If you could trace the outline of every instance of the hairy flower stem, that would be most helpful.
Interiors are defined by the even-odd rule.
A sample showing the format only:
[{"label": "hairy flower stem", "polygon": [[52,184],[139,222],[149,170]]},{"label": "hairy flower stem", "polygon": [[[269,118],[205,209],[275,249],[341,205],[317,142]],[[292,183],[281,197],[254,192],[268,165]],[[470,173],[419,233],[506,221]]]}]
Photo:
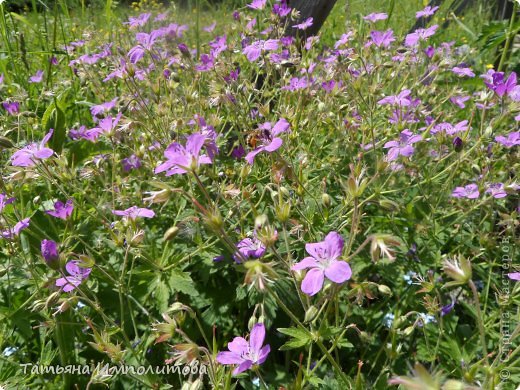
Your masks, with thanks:
[{"label": "hairy flower stem", "polygon": [[487,347],[485,337],[485,332],[482,313],[481,311],[479,297],[477,289],[472,279],[470,279],[468,283],[473,294],[474,301],[475,305],[477,320],[480,336],[485,361],[487,366],[489,366]]},{"label": "hairy flower stem", "polygon": [[332,365],[334,370],[339,378],[347,384],[349,383],[347,377],[339,365],[329,352],[322,342],[313,335],[298,319],[283,302],[273,290],[266,284],[265,286],[266,290],[270,293],[277,303],[282,309],[293,321],[299,328],[305,332],[314,340],[316,344]]}]

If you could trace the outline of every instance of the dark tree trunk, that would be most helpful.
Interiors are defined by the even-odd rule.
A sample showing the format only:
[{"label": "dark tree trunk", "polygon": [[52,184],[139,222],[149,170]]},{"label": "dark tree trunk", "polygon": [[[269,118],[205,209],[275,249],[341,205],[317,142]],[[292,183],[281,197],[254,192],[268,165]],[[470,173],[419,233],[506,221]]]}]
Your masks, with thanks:
[{"label": "dark tree trunk", "polygon": [[313,25],[307,29],[303,31],[298,30],[292,27],[292,25],[287,26],[287,35],[295,36],[298,35],[305,37],[316,35],[320,29],[337,1],[338,0],[288,0],[287,2],[290,7],[299,11],[300,15],[299,19],[292,24],[294,25],[304,21],[311,17],[313,18]]}]

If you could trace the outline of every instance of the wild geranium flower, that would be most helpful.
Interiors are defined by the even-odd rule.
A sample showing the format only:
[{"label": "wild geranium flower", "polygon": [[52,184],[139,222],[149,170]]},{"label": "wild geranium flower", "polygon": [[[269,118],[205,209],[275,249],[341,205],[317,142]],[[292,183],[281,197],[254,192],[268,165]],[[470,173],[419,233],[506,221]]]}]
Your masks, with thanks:
[{"label": "wild geranium flower", "polygon": [[465,95],[467,96],[454,96],[450,98],[450,102],[451,102],[456,105],[460,108],[462,109],[465,108],[465,102],[469,100],[472,97]]},{"label": "wild geranium flower", "polygon": [[312,257],[306,257],[300,262],[294,265],[290,270],[297,271],[306,269],[310,269],[303,280],[301,287],[302,291],[306,294],[312,296],[316,294],[322,289],[325,277],[335,283],[341,284],[350,279],[352,274],[349,264],[337,259],[341,256],[344,244],[344,240],[338,233],[333,231],[326,236],[324,241],[316,243],[308,243],[305,247],[307,252]]},{"label": "wild geranium flower", "polygon": [[29,82],[32,83],[41,83],[43,79],[43,74],[44,74],[43,70],[38,70],[35,75],[34,75],[29,78]]},{"label": "wild geranium flower", "polygon": [[505,191],[504,184],[502,183],[491,183],[487,185],[487,190],[484,192],[489,194],[493,197],[497,199],[506,197],[507,196],[507,192]]},{"label": "wild geranium flower", "polygon": [[58,246],[55,241],[51,240],[44,239],[41,243],[41,252],[42,256],[49,267],[53,269],[57,269],[59,265],[59,257]]},{"label": "wild geranium flower", "polygon": [[412,101],[410,97],[411,93],[412,92],[408,89],[404,89],[406,90],[403,90],[397,95],[388,96],[378,101],[377,103],[381,105],[393,105],[397,106],[404,107],[412,105]]},{"label": "wild geranium flower", "polygon": [[389,16],[385,13],[372,13],[363,17],[363,19],[374,23],[380,20],[386,20],[388,17]]},{"label": "wild geranium flower", "polygon": [[116,117],[108,116],[100,120],[96,127],[88,130],[88,139],[94,141],[102,134],[111,134],[115,129],[121,119],[122,113],[118,113]]},{"label": "wild geranium flower", "polygon": [[313,17],[310,17],[301,23],[292,26],[295,28],[299,30],[305,30],[313,25]]},{"label": "wild geranium flower", "polygon": [[2,105],[9,115],[17,115],[20,111],[20,103],[18,102],[3,102]]},{"label": "wild geranium flower", "polygon": [[507,136],[501,136],[503,135],[497,136],[495,137],[495,141],[499,143],[507,148],[510,148],[515,146],[520,145],[520,131],[510,132]]},{"label": "wild geranium flower", "polygon": [[511,280],[520,281],[520,272],[516,272],[512,273],[508,273],[508,276]]},{"label": "wild geranium flower", "polygon": [[452,302],[446,305],[441,308],[441,316],[444,316],[450,313],[453,309],[455,305],[456,301],[454,300],[452,300]]},{"label": "wild geranium flower", "polygon": [[456,66],[452,68],[452,72],[459,76],[463,77],[465,76],[470,77],[474,77],[475,75],[475,73],[468,67],[462,67]]},{"label": "wild geranium flower", "polygon": [[484,79],[484,83],[500,97],[513,93],[517,88],[517,76],[515,72],[511,72],[511,73],[507,79],[505,79],[505,74],[502,72],[497,72],[491,69],[486,73],[480,77]]},{"label": "wild geranium flower", "polygon": [[98,105],[91,106],[90,111],[92,116],[97,116],[104,113],[109,111],[116,106],[117,101],[117,97],[112,100]]},{"label": "wild geranium flower", "polygon": [[266,247],[258,238],[255,231],[253,235],[250,239],[249,237],[245,238],[238,243],[237,246],[238,251],[233,255],[233,259],[238,263],[242,262],[244,259],[247,260],[253,258],[259,258],[263,256],[266,251]]},{"label": "wild geranium flower", "polygon": [[0,212],[4,209],[6,205],[13,203],[15,200],[15,198],[9,198],[5,195],[7,194],[0,193]]},{"label": "wild geranium flower", "polygon": [[48,133],[44,137],[40,143],[32,143],[26,146],[20,150],[14,153],[11,157],[11,164],[14,166],[26,167],[30,167],[36,165],[37,161],[51,157],[55,152],[51,149],[44,146],[47,144],[51,138],[53,134],[53,129],[50,129]]},{"label": "wild geranium flower", "polygon": [[123,23],[129,25],[130,28],[140,27],[146,24],[150,17],[151,17],[151,13],[143,13],[136,17],[129,17],[129,18],[128,22]]},{"label": "wild geranium flower", "polygon": [[168,160],[161,164],[155,169],[155,173],[166,172],[166,176],[170,176],[176,174],[183,174],[196,169],[203,164],[211,164],[212,160],[209,156],[200,153],[206,139],[206,135],[199,133],[194,133],[187,138],[186,146],[183,146],[177,142],[173,143],[165,150],[164,155]]},{"label": "wild geranium flower", "polygon": [[415,135],[409,130],[407,129],[403,131],[402,130],[399,141],[390,141],[386,143],[383,147],[388,149],[387,160],[392,161],[396,159],[400,155],[407,157],[413,156],[414,150],[413,144],[422,140],[422,135]]},{"label": "wild geranium flower", "polygon": [[128,172],[134,169],[139,169],[142,165],[141,160],[134,154],[129,157],[122,160],[121,162],[123,166],[123,171]]},{"label": "wild geranium flower", "polygon": [[424,29],[425,28],[420,28],[409,34],[405,37],[405,45],[409,47],[415,46],[417,45],[419,41],[423,41],[434,35],[439,26],[437,25],[432,25],[431,27]]},{"label": "wild geranium flower", "polygon": [[213,31],[215,28],[217,24],[218,23],[214,22],[212,24],[207,26],[203,28],[204,31],[209,33],[213,32]]},{"label": "wild geranium flower", "polygon": [[480,195],[478,187],[476,184],[472,183],[463,187],[456,187],[453,191],[451,195],[452,197],[461,198],[475,199],[479,197]]},{"label": "wild geranium flower", "polygon": [[265,7],[267,0],[253,0],[252,3],[248,4],[247,6],[252,9],[259,10],[263,9]]},{"label": "wild geranium flower", "polygon": [[204,72],[211,71],[214,67],[214,61],[215,59],[212,54],[202,54],[200,57],[200,62],[195,67],[196,70],[200,72]]},{"label": "wild geranium flower", "polygon": [[422,17],[426,17],[433,16],[435,13],[439,8],[439,6],[433,6],[435,7],[427,6],[422,10],[417,12],[416,13],[416,18],[418,19]]},{"label": "wild geranium flower", "polygon": [[127,55],[130,61],[130,63],[135,64],[143,58],[146,52],[152,50],[153,47],[156,41],[162,34],[162,30],[153,30],[150,34],[142,32],[136,34],[136,39],[139,44],[135,46],[130,49]]},{"label": "wild geranium flower", "polygon": [[14,237],[19,235],[21,231],[29,227],[30,222],[30,218],[26,218],[16,223],[13,228],[2,231],[0,231],[0,237],[2,237],[6,239],[11,239]]},{"label": "wild geranium flower", "polygon": [[69,292],[73,290],[79,286],[90,274],[92,269],[88,268],[80,267],[81,262],[78,260],[72,260],[67,263],[65,267],[68,274],[64,277],[57,279],[55,283],[56,287],[61,287],[64,292]]},{"label": "wild geranium flower", "polygon": [[261,55],[264,52],[277,50],[279,46],[280,41],[277,39],[270,39],[268,40],[258,40],[247,46],[242,50],[243,54],[246,55],[247,59],[251,62],[256,61]]},{"label": "wild geranium flower", "polygon": [[146,208],[140,208],[136,206],[133,206],[125,210],[111,210],[114,215],[126,217],[127,218],[133,220],[140,217],[143,218],[153,218],[155,215],[154,211]]},{"label": "wild geranium flower", "polygon": [[235,337],[232,342],[229,342],[227,347],[229,351],[219,352],[217,355],[216,359],[220,364],[229,365],[238,365],[233,371],[233,375],[237,375],[249,369],[254,365],[260,365],[265,361],[270,351],[270,346],[268,345],[262,346],[265,339],[265,325],[257,322],[253,327],[248,341],[242,337]]},{"label": "wild geranium flower", "polygon": [[453,135],[468,130],[468,120],[463,120],[465,121],[458,122],[457,124],[453,125],[451,123],[447,122],[440,123],[435,125],[430,131],[431,134],[444,133],[448,135]]},{"label": "wild geranium flower", "polygon": [[258,141],[260,142],[261,146],[252,151],[247,154],[245,158],[248,163],[252,165],[254,161],[256,155],[262,152],[266,152],[271,153],[275,151],[280,148],[283,143],[282,139],[277,136],[290,130],[290,124],[284,117],[277,122],[273,125],[271,122],[267,122],[259,126],[259,132],[260,132]]},{"label": "wild geranium flower", "polygon": [[392,29],[389,29],[385,31],[379,31],[375,30],[370,32],[371,42],[377,46],[378,47],[382,47],[387,48],[391,43],[395,41],[395,40]]},{"label": "wild geranium flower", "polygon": [[49,210],[45,211],[45,213],[54,217],[57,218],[64,220],[68,219],[72,214],[74,208],[72,199],[69,199],[64,203],[60,201],[55,202],[54,205],[54,210]]}]

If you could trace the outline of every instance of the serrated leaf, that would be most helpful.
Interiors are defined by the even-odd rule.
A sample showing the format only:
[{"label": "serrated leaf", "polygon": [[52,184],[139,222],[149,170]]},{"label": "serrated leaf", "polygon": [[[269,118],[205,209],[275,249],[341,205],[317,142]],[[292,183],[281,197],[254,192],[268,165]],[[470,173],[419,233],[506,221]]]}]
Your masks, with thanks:
[{"label": "serrated leaf", "polygon": [[180,292],[189,295],[196,296],[200,293],[194,288],[194,283],[192,279],[189,274],[178,270],[174,270],[169,277],[168,283],[171,289],[175,292]]},{"label": "serrated leaf", "polygon": [[153,295],[157,303],[157,306],[161,312],[165,312],[166,311],[168,307],[168,303],[170,295],[170,291],[169,288],[164,281],[160,280],[159,279],[156,283]]},{"label": "serrated leaf", "polygon": [[278,349],[282,351],[286,350],[298,348],[306,345],[311,342],[312,338],[307,332],[301,329],[295,328],[278,328],[277,330],[281,333],[290,336],[292,339],[287,342]]}]

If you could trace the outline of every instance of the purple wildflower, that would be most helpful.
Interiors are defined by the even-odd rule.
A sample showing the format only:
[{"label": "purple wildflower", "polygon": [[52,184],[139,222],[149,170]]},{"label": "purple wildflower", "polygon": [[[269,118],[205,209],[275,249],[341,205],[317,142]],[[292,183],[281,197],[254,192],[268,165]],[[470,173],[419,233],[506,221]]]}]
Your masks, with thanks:
[{"label": "purple wildflower", "polygon": [[382,47],[387,48],[391,43],[395,41],[395,40],[392,29],[389,29],[385,31],[379,31],[375,30],[370,32],[371,42],[375,44],[378,47]]},{"label": "purple wildflower", "polygon": [[495,137],[495,141],[499,143],[507,148],[510,148],[515,146],[520,145],[520,133],[519,131],[515,131],[510,133],[505,136],[500,135]]},{"label": "purple wildflower", "polygon": [[123,171],[128,172],[134,169],[139,169],[142,165],[141,160],[134,154],[129,157],[122,160],[121,162],[123,166]]},{"label": "purple wildflower", "polygon": [[4,209],[6,205],[13,203],[15,200],[15,198],[7,198],[6,194],[0,193],[0,212]]},{"label": "purple wildflower", "polygon": [[128,25],[132,28],[144,26],[152,15],[149,13],[143,13],[136,17],[129,17],[129,18],[128,22],[123,23]]},{"label": "purple wildflower", "polygon": [[439,6],[433,6],[435,7],[427,6],[422,10],[417,12],[416,13],[416,18],[426,17],[433,16],[435,13],[439,8]]},{"label": "purple wildflower", "polygon": [[19,235],[21,231],[29,227],[30,222],[30,218],[26,218],[15,224],[15,225],[12,229],[8,229],[3,231],[0,231],[0,237],[2,237],[6,239],[10,239],[14,237]]},{"label": "purple wildflower", "polygon": [[71,216],[74,208],[72,199],[68,199],[65,204],[64,202],[58,201],[54,203],[54,210],[46,210],[45,213],[59,219],[66,220]]},{"label": "purple wildflower", "polygon": [[57,269],[59,265],[59,256],[57,243],[51,240],[44,239],[41,243],[41,252],[42,256],[48,265],[53,269]]},{"label": "purple wildflower", "polygon": [[43,70],[38,70],[35,75],[34,75],[29,78],[29,82],[32,83],[41,83],[43,79],[43,74],[44,74]]},{"label": "purple wildflower", "polygon": [[252,3],[248,4],[247,6],[252,9],[259,10],[263,9],[265,7],[267,0],[253,0]]},{"label": "purple wildflower", "polygon": [[246,55],[247,59],[251,62],[255,61],[261,56],[262,52],[269,51],[273,51],[278,49],[279,45],[279,40],[275,39],[270,39],[265,41],[263,40],[256,41],[249,45],[245,47],[242,52]]},{"label": "purple wildflower", "polygon": [[51,138],[53,134],[53,129],[50,129],[48,133],[44,137],[40,143],[32,143],[28,145],[16,152],[11,156],[11,163],[13,166],[28,167],[34,166],[38,160],[46,159],[52,156],[55,152],[51,149],[44,146]]},{"label": "purple wildflower", "polygon": [[73,290],[79,286],[90,274],[92,269],[88,268],[80,267],[81,262],[78,260],[74,260],[68,262],[65,267],[68,274],[67,276],[57,279],[55,283],[56,287],[61,287],[64,292],[69,292]]},{"label": "purple wildflower", "polygon": [[125,210],[112,210],[112,214],[119,216],[121,216],[134,220],[139,217],[144,218],[153,218],[155,215],[154,211],[146,208],[140,208],[136,206],[133,206]]},{"label": "purple wildflower", "polygon": [[477,184],[472,183],[463,187],[456,187],[453,191],[451,195],[452,197],[459,198],[477,199],[480,195]]},{"label": "purple wildflower", "polygon": [[385,144],[383,148],[388,148],[387,160],[392,161],[396,159],[400,155],[407,157],[410,157],[414,152],[414,148],[412,145],[417,142],[421,141],[422,138],[421,135],[415,135],[409,130],[407,129],[403,131],[402,130],[399,141],[390,141]]},{"label": "purple wildflower", "polygon": [[19,113],[20,111],[20,103],[18,102],[3,102],[2,105],[9,115],[15,115]]},{"label": "purple wildflower", "polygon": [[444,316],[450,313],[453,309],[455,305],[456,301],[454,299],[452,302],[446,305],[441,308],[441,316]]},{"label": "purple wildflower", "polygon": [[372,13],[363,17],[363,19],[371,22],[374,23],[380,20],[386,20],[388,17],[389,16],[385,13]]},{"label": "purple wildflower", "polygon": [[468,77],[474,77],[475,75],[475,73],[468,67],[460,67],[456,66],[452,68],[452,72],[461,77],[467,76]]},{"label": "purple wildflower", "polygon": [[114,131],[120,120],[122,115],[120,112],[116,117],[109,116],[100,120],[96,127],[88,130],[88,140],[95,141],[100,135],[104,133],[106,134],[110,134]]},{"label": "purple wildflower", "polygon": [[260,136],[260,142],[262,145],[254,150],[248,153],[245,158],[248,163],[252,165],[254,161],[256,155],[262,152],[266,152],[271,153],[275,151],[280,148],[283,143],[282,139],[277,136],[290,130],[290,124],[284,117],[277,122],[273,125],[271,122],[267,122],[259,126]]},{"label": "purple wildflower", "polygon": [[299,30],[305,30],[313,25],[313,17],[309,17],[309,18],[302,22],[298,24],[291,26]]},{"label": "purple wildflower", "polygon": [[465,108],[465,102],[469,100],[472,97],[465,95],[467,96],[454,96],[450,98],[450,101],[457,106],[462,109]]},{"label": "purple wildflower", "polygon": [[504,188],[504,184],[502,183],[491,183],[487,185],[487,190],[484,192],[492,195],[491,196],[497,199],[506,197],[507,193]]},{"label": "purple wildflower", "polygon": [[344,240],[338,233],[333,231],[326,236],[324,241],[316,243],[308,243],[305,247],[307,252],[312,257],[307,257],[292,267],[292,271],[298,271],[310,268],[302,282],[301,289],[306,294],[312,296],[319,292],[322,289],[325,277],[335,283],[341,284],[350,279],[352,274],[349,264],[337,259],[341,256],[344,244]]},{"label": "purple wildflower", "polygon": [[110,110],[115,107],[117,102],[117,98],[112,99],[114,100],[97,105],[91,106],[90,111],[92,116],[97,116],[106,112]]},{"label": "purple wildflower", "polygon": [[263,364],[271,350],[269,345],[262,346],[265,338],[265,325],[257,322],[253,327],[248,341],[241,337],[235,337],[232,342],[229,342],[227,347],[229,351],[219,352],[217,355],[216,359],[220,364],[229,365],[239,365],[233,370],[233,375],[237,375],[249,369],[254,365]]},{"label": "purple wildflower", "polygon": [[412,100],[410,99],[411,91],[407,89],[401,91],[398,95],[388,96],[378,101],[377,103],[381,105],[394,105],[402,107],[404,107],[412,105]]},{"label": "purple wildflower", "polygon": [[484,83],[500,97],[510,94],[517,90],[517,76],[515,72],[511,72],[508,78],[505,81],[505,74],[502,72],[497,72],[491,69],[486,73],[480,77],[484,79]]},{"label": "purple wildflower", "polygon": [[212,54],[208,55],[209,54],[202,54],[200,57],[200,62],[199,64],[195,66],[195,69],[200,72],[206,72],[212,70],[214,67],[214,58]]},{"label": "purple wildflower", "polygon": [[206,135],[199,133],[194,133],[188,137],[185,147],[175,142],[168,146],[164,153],[167,160],[155,169],[155,173],[166,172],[166,176],[170,176],[176,174],[183,174],[198,167],[203,164],[211,164],[212,160],[209,156],[200,154],[202,146],[206,140]]},{"label": "purple wildflower", "polygon": [[203,29],[204,31],[209,33],[213,32],[217,24],[218,23],[214,22],[212,24],[205,27],[203,27]]},{"label": "purple wildflower", "polygon": [[516,272],[512,273],[508,273],[508,276],[511,280],[520,281],[520,272]]},{"label": "purple wildflower", "polygon": [[251,258],[259,258],[263,256],[266,252],[266,248],[264,244],[257,238],[256,231],[251,238],[246,238],[240,241],[237,245],[238,250],[233,256],[234,260],[238,263]]},{"label": "purple wildflower", "polygon": [[447,122],[440,123],[435,125],[430,131],[431,134],[435,134],[444,132],[448,135],[453,135],[468,130],[468,120],[463,120],[465,121],[458,122],[457,124],[453,125],[451,123]]},{"label": "purple wildflower", "polygon": [[420,28],[409,34],[405,37],[405,45],[409,47],[416,46],[420,40],[426,40],[430,37],[434,35],[436,31],[439,26],[438,25],[434,25],[430,27],[425,29],[424,28]]}]

